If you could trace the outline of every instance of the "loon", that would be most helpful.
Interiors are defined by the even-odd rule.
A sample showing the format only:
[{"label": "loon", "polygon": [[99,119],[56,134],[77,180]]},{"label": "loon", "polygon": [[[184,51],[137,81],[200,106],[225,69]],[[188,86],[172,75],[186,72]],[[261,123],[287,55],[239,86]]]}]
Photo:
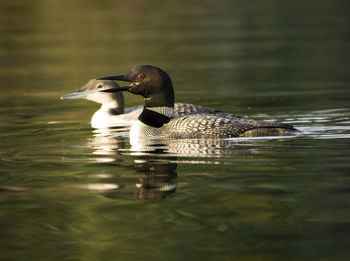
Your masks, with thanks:
[{"label": "loon", "polygon": [[101,90],[101,92],[114,92],[127,91],[133,94],[144,96],[144,106],[138,120],[134,122],[130,130],[130,140],[135,139],[139,140],[150,139],[199,139],[203,138],[208,139],[220,139],[236,137],[251,137],[292,135],[299,131],[289,124],[266,121],[251,120],[234,117],[225,117],[213,114],[202,114],[179,116],[174,116],[174,90],[170,76],[163,69],[150,65],[138,65],[133,67],[129,73],[123,75],[103,77],[99,80],[117,80],[131,83],[130,85],[119,87],[114,87],[110,89]]},{"label": "loon", "polygon": [[[109,127],[116,126],[131,126],[138,118],[142,111],[143,106],[137,106],[125,109],[124,108],[124,98],[122,92],[101,92],[99,91],[116,88],[120,87],[117,83],[111,80],[103,80],[91,79],[88,83],[79,89],[61,97],[61,99],[85,99],[102,104],[99,110],[95,112],[91,119],[91,124],[93,128]],[[235,117],[240,118],[243,116],[239,116],[213,109],[193,104],[177,103],[174,106],[173,115],[176,117],[193,114],[214,114],[226,117]]]}]

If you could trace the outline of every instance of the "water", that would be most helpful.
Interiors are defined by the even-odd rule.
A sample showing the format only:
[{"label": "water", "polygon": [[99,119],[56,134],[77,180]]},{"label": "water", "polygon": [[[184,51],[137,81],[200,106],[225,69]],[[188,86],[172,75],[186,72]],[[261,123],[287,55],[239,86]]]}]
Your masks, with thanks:
[{"label": "water", "polygon": [[[267,1],[260,2],[232,1],[153,1],[5,1],[0,2],[0,207],[0,260],[273,260],[349,260],[349,224],[350,110],[349,105],[350,59],[348,1],[309,1],[305,2]],[[125,73],[134,65],[147,63],[160,66],[170,73],[175,87],[176,101],[208,106],[257,119],[271,119],[291,123],[302,131],[300,135],[290,138],[233,139],[215,144],[201,141],[179,142],[144,153],[130,150],[128,132],[123,129],[112,135],[90,128],[89,119],[98,106],[88,101],[61,101],[59,97],[84,85],[90,78]],[[126,95],[127,106],[142,104],[141,97]]]}]

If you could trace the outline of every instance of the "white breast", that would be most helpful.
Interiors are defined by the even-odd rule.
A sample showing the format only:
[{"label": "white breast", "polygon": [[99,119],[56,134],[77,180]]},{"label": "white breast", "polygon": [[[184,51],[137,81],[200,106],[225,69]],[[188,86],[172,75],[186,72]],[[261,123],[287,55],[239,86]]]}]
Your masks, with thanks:
[{"label": "white breast", "polygon": [[141,122],[142,121],[136,120],[133,124],[130,130],[130,143],[132,147],[132,150],[141,150],[138,148],[142,147],[147,144],[153,139],[151,138],[158,138],[159,133],[159,129],[157,128],[152,127]]},{"label": "white breast", "polygon": [[91,120],[91,123],[92,127],[97,129],[99,128],[103,128],[117,126],[130,126],[136,121],[142,110],[142,107],[135,107],[128,109],[127,109],[125,114],[115,115],[110,114],[109,109],[106,109],[102,107],[97,111],[96,111]]},{"label": "white breast", "polygon": [[134,122],[130,130],[130,140],[141,139],[146,137],[146,132],[148,128],[153,128],[145,124],[138,120]]}]

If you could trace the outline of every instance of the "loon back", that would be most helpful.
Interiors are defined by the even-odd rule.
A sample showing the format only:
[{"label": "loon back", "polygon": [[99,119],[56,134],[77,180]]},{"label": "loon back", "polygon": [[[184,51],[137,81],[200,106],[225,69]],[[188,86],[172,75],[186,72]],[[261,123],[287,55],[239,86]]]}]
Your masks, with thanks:
[{"label": "loon back", "polygon": [[233,114],[218,110],[202,106],[192,104],[180,103],[175,103],[174,106],[173,116],[174,118],[179,117],[190,115],[200,114],[211,115],[230,118],[235,118],[239,119],[244,118],[244,116],[238,115]]},{"label": "loon back", "polygon": [[199,115],[192,115],[174,118],[159,128],[152,127],[141,123],[132,127],[130,137],[140,139],[144,138],[159,139],[185,139],[189,138],[194,139],[199,139],[203,138],[208,139],[242,137],[282,136],[297,134],[297,130],[288,124],[280,123],[269,121],[260,121],[235,118],[225,118],[218,116],[201,114]]}]

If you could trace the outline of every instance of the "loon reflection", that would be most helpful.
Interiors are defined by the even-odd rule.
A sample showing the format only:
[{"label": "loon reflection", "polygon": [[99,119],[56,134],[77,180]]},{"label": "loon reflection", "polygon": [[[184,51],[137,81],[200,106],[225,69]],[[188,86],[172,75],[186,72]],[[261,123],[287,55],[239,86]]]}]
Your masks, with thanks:
[{"label": "loon reflection", "polygon": [[[154,141],[151,143],[142,143],[130,148],[126,137],[120,134],[118,130],[110,129],[108,133],[105,128],[95,131],[95,133],[89,143],[89,147],[95,150],[91,153],[96,156],[94,160],[101,163],[114,164],[122,168],[135,170],[142,175],[135,177],[135,197],[138,199],[163,199],[176,191],[177,183],[177,175],[176,170],[178,163],[193,164],[207,164],[203,158],[208,157],[212,158],[219,157],[231,157],[238,154],[254,154],[258,153],[256,146],[250,147],[250,141],[242,141],[201,139],[168,141]],[[129,190],[122,185],[118,187],[118,193],[113,193],[113,190],[107,191],[106,196],[111,197],[115,197],[119,195],[121,190]],[[132,164],[125,164],[125,156],[132,156]],[[109,179],[115,180],[117,178],[111,173]],[[225,161],[220,160],[220,164],[226,164]],[[115,184],[119,184],[117,179]]]},{"label": "loon reflection", "polygon": [[[176,181],[177,175],[176,171],[177,165],[177,157],[164,155],[160,157],[160,156],[154,153],[141,153],[143,154],[133,155],[133,164],[125,166],[128,170],[131,168],[142,174],[135,178],[135,198],[145,200],[154,200],[163,199],[176,191]],[[118,133],[111,130],[107,135],[105,127],[101,131],[95,132],[94,136],[90,141],[88,146],[94,148],[93,155],[99,155],[94,160],[101,163],[112,163],[116,164],[120,167],[124,167],[124,159],[118,156],[122,154],[127,154],[131,152],[126,147],[125,137],[113,135]],[[113,197],[120,194],[119,191],[116,195],[113,190],[109,190],[110,184],[104,188],[106,188],[106,196]],[[118,191],[127,190],[127,188],[118,185]],[[112,175],[108,175],[109,179],[117,179]]]},{"label": "loon reflection", "polygon": [[136,193],[136,198],[146,200],[163,199],[172,193],[174,193],[176,189],[176,182],[177,174],[176,169],[177,167],[176,158],[172,157],[160,158],[162,159],[157,158],[141,157],[135,161],[135,168],[142,172],[145,176],[139,179],[136,185],[138,189]]},{"label": "loon reflection", "polygon": [[[184,156],[192,158],[199,157],[225,157],[240,154],[253,154],[257,153],[256,146],[248,146],[259,140],[265,141],[266,140],[289,138],[287,137],[273,136],[269,137],[251,138],[217,139],[149,139],[141,140],[136,138],[128,137],[128,129],[120,128],[103,128],[99,129],[95,129],[93,137],[90,141],[88,146],[94,149],[93,154],[97,155],[101,155],[105,156],[96,158],[97,161],[112,162],[116,160],[116,155],[127,155],[138,156],[151,155],[160,157],[169,156]],[[253,149],[250,147],[256,147]],[[128,145],[129,142],[131,146]]]}]

